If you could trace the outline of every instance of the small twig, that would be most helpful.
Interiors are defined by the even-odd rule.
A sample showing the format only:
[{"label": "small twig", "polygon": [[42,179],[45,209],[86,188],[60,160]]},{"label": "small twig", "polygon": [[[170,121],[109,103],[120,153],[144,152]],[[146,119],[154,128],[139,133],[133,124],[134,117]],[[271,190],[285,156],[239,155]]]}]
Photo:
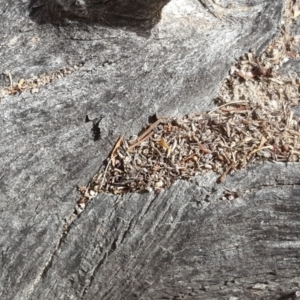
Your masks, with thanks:
[{"label": "small twig", "polygon": [[141,139],[137,139],[139,140],[130,146],[128,148],[129,151],[133,149],[135,147],[142,143],[144,141],[151,137],[154,133],[155,132],[149,132],[148,134]]},{"label": "small twig", "polygon": [[207,113],[210,114],[215,111],[221,108],[229,105],[238,104],[243,104],[241,103],[246,104],[248,104],[248,102],[242,101],[234,101],[236,102],[232,102],[226,103],[217,107],[209,112]]},{"label": "small twig", "polygon": [[146,130],[138,137],[137,142],[136,142],[130,146],[129,147],[128,149],[130,150],[134,148],[134,147],[138,145],[143,141],[147,139],[147,138],[151,136],[150,134],[152,130],[156,127],[165,119],[169,119],[168,117],[164,118],[160,117],[162,118],[160,118],[152,124],[151,124],[147,130]]},{"label": "small twig", "polygon": [[152,124],[151,124],[149,128],[142,133],[138,138],[138,141],[142,139],[150,132],[156,127],[163,121],[163,118],[159,118],[159,119]]},{"label": "small twig", "polygon": [[120,137],[116,143],[112,151],[111,150],[110,159],[111,163],[112,161],[113,168],[115,165],[115,158],[117,149],[120,147],[124,139],[124,135],[120,136]]},{"label": "small twig", "polygon": [[102,187],[103,186],[106,175],[109,167],[112,162],[114,167],[114,159],[116,155],[115,154],[115,153],[120,146],[124,138],[124,135],[122,135],[118,140],[115,145],[112,151],[111,150],[110,158],[109,158],[103,174],[103,175],[99,189],[100,191]]},{"label": "small twig", "polygon": [[223,183],[225,181],[226,177],[231,170],[235,168],[235,164],[236,163],[232,162],[225,171],[222,175],[219,180],[220,183]]},{"label": "small twig", "polygon": [[269,146],[260,147],[260,148],[254,150],[250,153],[249,157],[253,154],[262,150],[267,149],[273,149],[273,146],[269,145]]},{"label": "small twig", "polygon": [[109,166],[111,162],[111,157],[108,161],[107,165],[105,169],[101,183],[99,187],[99,191],[100,191],[104,183],[105,177],[106,179],[106,174]]},{"label": "small twig", "polygon": [[274,147],[269,145],[270,146],[267,146],[263,147],[264,143],[265,144],[267,140],[267,137],[266,139],[263,135],[260,143],[260,144],[257,149],[255,149],[252,151],[251,152],[248,156],[248,159],[250,159],[252,155],[264,149],[271,149]]},{"label": "small twig", "polygon": [[11,92],[13,88],[13,83],[11,74],[8,70],[5,72],[5,76],[6,74],[9,78],[10,82],[10,88]]}]

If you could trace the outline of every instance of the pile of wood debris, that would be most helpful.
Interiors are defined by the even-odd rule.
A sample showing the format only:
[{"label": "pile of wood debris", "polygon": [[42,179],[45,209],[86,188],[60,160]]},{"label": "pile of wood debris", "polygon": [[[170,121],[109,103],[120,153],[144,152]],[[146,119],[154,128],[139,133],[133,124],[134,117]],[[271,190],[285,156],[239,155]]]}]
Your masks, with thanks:
[{"label": "pile of wood debris", "polygon": [[87,187],[80,188],[82,196],[78,203],[83,206],[100,192],[123,194],[128,192],[153,191],[159,192],[169,187],[177,179],[187,179],[210,171],[214,171],[220,174],[220,182],[224,181],[226,177],[231,171],[243,168],[256,161],[300,161],[300,142],[299,121],[298,117],[294,115],[292,107],[300,105],[300,79],[295,76],[280,76],[276,74],[283,63],[289,59],[299,59],[300,36],[291,36],[290,27],[292,20],[300,15],[300,6],[292,1],[287,1],[281,34],[266,50],[262,55],[258,56],[252,51],[241,58],[231,70],[221,89],[217,101],[218,107],[207,113],[192,114],[174,119],[158,117],[154,123],[146,126],[140,136],[127,139],[122,136],[117,142],[99,173],[95,175]]}]

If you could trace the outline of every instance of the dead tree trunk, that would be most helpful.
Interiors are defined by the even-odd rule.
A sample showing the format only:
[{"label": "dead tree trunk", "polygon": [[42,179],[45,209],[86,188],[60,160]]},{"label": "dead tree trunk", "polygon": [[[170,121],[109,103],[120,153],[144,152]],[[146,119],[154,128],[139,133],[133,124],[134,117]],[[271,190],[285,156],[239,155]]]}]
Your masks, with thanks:
[{"label": "dead tree trunk", "polygon": [[[229,176],[225,183],[217,184],[214,172],[189,181],[178,181],[165,193],[131,194],[120,196],[100,194],[81,213],[73,214],[79,195],[76,186],[87,184],[111,150],[116,140],[124,133],[128,136],[137,134],[152,114],[176,116],[203,111],[213,107],[219,87],[236,59],[252,48],[260,52],[281,32],[279,28],[284,1],[256,0],[223,1],[223,8],[214,1],[177,0],[67,1],[31,1],[30,6],[22,1],[1,1],[0,55],[0,151],[1,155],[0,166],[0,299],[107,299],[111,300],[132,299],[292,299],[298,295],[300,272],[299,240],[300,182],[299,164],[265,164],[253,166]],[[126,26],[139,29],[147,31],[147,35],[137,34]],[[235,192],[232,200],[225,197],[231,190]],[[97,131],[97,140],[91,130]]]}]

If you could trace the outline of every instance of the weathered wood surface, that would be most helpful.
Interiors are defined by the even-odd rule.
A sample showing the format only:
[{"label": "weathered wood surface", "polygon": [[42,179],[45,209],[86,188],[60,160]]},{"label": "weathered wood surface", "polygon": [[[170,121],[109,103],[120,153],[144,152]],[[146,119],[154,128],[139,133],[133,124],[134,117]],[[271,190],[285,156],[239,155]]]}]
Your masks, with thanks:
[{"label": "weathered wood surface", "polygon": [[[195,179],[194,183],[178,182],[169,190],[160,196],[150,194],[121,197],[101,196],[89,206],[88,210],[72,228],[47,274],[46,278],[35,290],[33,299],[40,299],[47,295],[47,300],[68,295],[69,299],[229,299],[279,299],[281,295],[289,294],[298,289],[299,281],[300,177],[297,173],[298,164],[286,166],[279,164],[266,164],[244,170],[229,178],[224,185],[216,185],[216,176],[210,175]],[[227,189],[238,191],[238,197],[230,201],[222,200]]]},{"label": "weathered wood surface", "polygon": [[[267,164],[238,172],[226,181],[226,187],[240,190],[239,197],[229,202],[220,200],[224,189],[224,185],[217,185],[213,174],[197,179],[193,183],[179,182],[162,195],[145,194],[127,195],[122,198],[105,195],[98,196],[72,225],[64,241],[58,245],[65,219],[71,215],[78,196],[75,186],[85,184],[92,177],[120,134],[134,135],[154,112],[173,116],[207,109],[213,106],[212,100],[234,60],[250,48],[263,49],[278,32],[283,1],[229,1],[233,6],[224,11],[221,19],[216,18],[208,2],[192,0],[172,0],[162,10],[159,22],[146,29],[131,27],[127,30],[121,27],[114,28],[95,23],[81,23],[69,18],[67,26],[39,25],[30,13],[34,2],[0,0],[1,25],[0,31],[0,72],[10,71],[14,80],[42,74],[83,62],[79,70],[44,87],[36,94],[25,92],[19,95],[5,97],[0,103],[0,167],[0,242],[1,248],[0,299],[279,299],[283,296],[290,295],[299,288],[299,164]],[[92,118],[105,115],[100,124],[102,139],[94,141],[91,131],[92,123],[84,123],[86,115]]]}]

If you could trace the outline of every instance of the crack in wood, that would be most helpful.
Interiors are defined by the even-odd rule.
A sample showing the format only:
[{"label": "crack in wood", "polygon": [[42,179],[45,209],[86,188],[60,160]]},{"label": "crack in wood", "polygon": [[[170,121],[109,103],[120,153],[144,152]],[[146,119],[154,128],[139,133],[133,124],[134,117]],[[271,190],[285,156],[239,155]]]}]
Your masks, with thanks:
[{"label": "crack in wood", "polygon": [[23,78],[19,78],[16,83],[13,78],[13,77],[10,71],[6,70],[4,73],[0,74],[0,101],[4,96],[11,95],[18,95],[24,92],[29,91],[33,94],[40,92],[40,88],[46,85],[51,84],[60,79],[70,75],[73,73],[78,71],[85,64],[82,62],[78,64],[73,66],[69,66],[61,69],[37,76],[32,77],[27,79]]}]

